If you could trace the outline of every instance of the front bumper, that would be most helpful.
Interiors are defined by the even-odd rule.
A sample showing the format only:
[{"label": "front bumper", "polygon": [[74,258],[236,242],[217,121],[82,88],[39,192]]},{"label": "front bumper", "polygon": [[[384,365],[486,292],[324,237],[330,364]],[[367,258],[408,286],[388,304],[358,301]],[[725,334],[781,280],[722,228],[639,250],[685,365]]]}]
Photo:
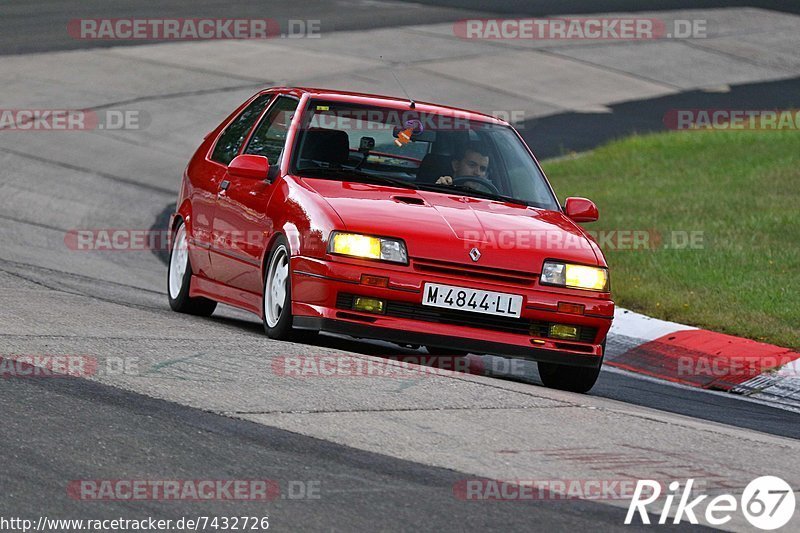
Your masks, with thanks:
[{"label": "front bumper", "polygon": [[[295,256],[292,260],[292,309],[295,327],[408,344],[416,344],[578,366],[597,366],[601,360],[602,346],[612,321],[614,305],[607,294],[586,294],[582,291],[539,286],[537,282],[512,284],[483,279],[416,272],[414,267],[357,260],[338,261]],[[524,295],[524,304],[521,319],[499,321],[491,316],[463,312],[447,313],[421,306],[423,282],[437,283]],[[386,315],[355,311],[342,304],[347,301],[346,295],[368,296],[388,301]],[[547,338],[547,325],[552,323],[578,325],[583,333],[579,341]],[[377,287],[361,284],[361,274],[389,277],[388,287]],[[584,305],[585,311],[583,315],[563,313],[557,310],[559,302]]]}]

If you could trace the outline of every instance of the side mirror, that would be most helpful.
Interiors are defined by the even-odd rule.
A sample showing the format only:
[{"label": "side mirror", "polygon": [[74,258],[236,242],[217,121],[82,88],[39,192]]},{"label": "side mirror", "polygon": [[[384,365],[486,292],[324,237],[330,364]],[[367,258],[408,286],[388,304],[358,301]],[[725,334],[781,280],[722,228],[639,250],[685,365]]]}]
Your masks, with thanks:
[{"label": "side mirror", "polygon": [[589,199],[578,197],[570,197],[566,199],[565,208],[566,215],[575,222],[593,222],[599,219],[599,215],[598,210],[595,204]]},{"label": "side mirror", "polygon": [[263,180],[268,178],[269,164],[268,158],[264,156],[243,154],[235,157],[228,166],[228,171],[232,176],[251,179]]}]

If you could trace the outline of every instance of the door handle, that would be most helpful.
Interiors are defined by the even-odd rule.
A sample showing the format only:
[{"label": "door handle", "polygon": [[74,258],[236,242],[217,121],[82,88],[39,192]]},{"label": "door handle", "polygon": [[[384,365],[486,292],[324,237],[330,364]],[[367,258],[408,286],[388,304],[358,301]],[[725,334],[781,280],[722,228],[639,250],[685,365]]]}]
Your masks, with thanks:
[{"label": "door handle", "polygon": [[221,194],[225,192],[228,188],[230,184],[231,183],[227,180],[223,180],[220,184],[219,190],[219,194]]}]

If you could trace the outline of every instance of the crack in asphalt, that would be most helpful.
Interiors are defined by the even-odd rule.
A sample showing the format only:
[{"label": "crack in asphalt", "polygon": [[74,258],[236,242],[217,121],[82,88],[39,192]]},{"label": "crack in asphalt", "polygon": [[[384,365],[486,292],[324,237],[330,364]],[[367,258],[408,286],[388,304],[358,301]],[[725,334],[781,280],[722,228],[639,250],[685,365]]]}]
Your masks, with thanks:
[{"label": "crack in asphalt", "polygon": [[[92,299],[121,306],[128,308],[140,310],[161,311],[167,311],[163,308],[158,306],[152,306],[121,301],[116,299],[102,297],[94,294],[73,290],[58,286],[50,285],[35,278],[25,276],[13,271],[0,268],[0,271],[9,275],[29,282],[46,289],[65,294]],[[94,279],[94,283],[101,282],[126,287],[158,294],[163,295],[158,292],[108,281]],[[55,272],[66,275],[87,279],[86,277],[66,272],[47,269]],[[32,265],[28,265],[33,268],[45,268]],[[0,258],[0,263],[6,261]],[[0,336],[6,336],[6,334],[0,333]]]},{"label": "crack in asphalt", "polygon": [[[62,228],[28,220],[21,219],[5,215],[0,215],[0,219],[2,219],[10,221],[33,226],[45,229],[61,232],[67,233],[69,230]],[[1,258],[0,261],[4,261]]]},{"label": "crack in asphalt", "polygon": [[152,191],[171,196],[176,196],[178,191],[175,189],[169,189],[136,181],[131,179],[73,164],[51,159],[4,147],[0,147],[0,151],[16,155],[20,157],[66,169],[87,174],[108,180]]},{"label": "crack in asphalt", "polygon": [[[207,89],[203,89],[162,94],[150,95],[93,106],[84,107],[77,111],[95,111],[114,108],[135,103],[155,101],[166,99],[178,98],[228,92],[250,88],[267,87],[277,82],[270,80],[264,80],[261,82],[255,82],[241,85],[229,86]],[[37,119],[33,117],[7,126],[0,127],[0,131],[14,129],[22,125],[32,122]],[[181,67],[165,63],[160,64],[177,68]],[[108,130],[103,132],[108,133]]]},{"label": "crack in asphalt", "polygon": [[572,407],[572,405],[550,405],[546,406],[468,406],[462,407],[418,408],[411,407],[405,408],[352,409],[314,410],[285,410],[263,411],[216,411],[216,413],[225,416],[251,415],[294,414],[336,414],[359,413],[426,412],[460,411],[489,410],[507,410],[554,409]]},{"label": "crack in asphalt", "polygon": [[[691,48],[709,53],[712,53],[721,56],[732,58],[742,62],[748,63],[755,66],[763,67],[765,64],[756,60],[737,55],[733,53],[704,46],[700,43],[695,43],[688,40],[686,40],[682,43]],[[785,71],[790,75],[794,75],[794,71],[778,64],[773,64],[769,66]],[[748,34],[744,34],[736,37],[741,37]]]},{"label": "crack in asphalt", "polygon": [[[223,72],[171,62],[118,53],[113,49],[101,49],[95,51],[101,55],[117,59],[123,59],[132,61],[136,61],[157,66],[173,68],[203,74],[217,76],[223,78],[230,78],[257,83],[263,83],[264,80],[255,77],[245,76]],[[158,44],[154,44],[150,46],[158,46]]]},{"label": "crack in asphalt", "polygon": [[[618,68],[600,64],[584,59],[574,57],[558,52],[559,48],[543,49],[536,49],[544,54],[563,60],[567,59],[581,64],[636,80],[658,85],[666,89],[677,91],[682,91],[686,89],[679,85],[629,72]],[[600,104],[601,105],[608,105],[608,103]]]},{"label": "crack in asphalt", "polygon": [[[603,65],[586,60],[576,58],[558,53],[558,50],[565,49],[578,48],[573,46],[565,47],[549,47],[527,48],[512,46],[490,40],[487,40],[483,43],[497,48],[498,52],[502,50],[507,52],[516,51],[541,52],[541,53],[564,60],[570,60],[596,68],[606,70],[634,79],[660,85],[666,88],[670,88],[683,90],[682,87],[666,82],[660,80],[656,80],[612,67]],[[433,36],[442,38],[448,40],[461,40],[457,37],[444,36],[439,34],[432,34],[423,30],[417,30],[411,29],[410,32],[428,36]],[[485,88],[489,88],[493,91],[497,91],[496,87],[481,86],[472,79],[471,83]],[[539,103],[546,104],[551,106],[554,104],[533,100]],[[448,76],[437,72],[437,75],[447,78]],[[627,44],[625,43],[605,43],[604,41],[603,45],[608,44]],[[512,93],[505,93],[518,97],[521,95]],[[581,48],[591,48],[591,46],[581,46]],[[453,80],[463,82],[460,78]],[[424,61],[418,62],[424,64]]]},{"label": "crack in asphalt", "polygon": [[[0,258],[0,264],[4,263],[15,267],[29,269],[36,269],[48,272],[54,274],[59,274],[70,277],[76,278],[93,283],[101,283],[143,291],[163,296],[165,292],[145,288],[109,280],[105,280],[76,273],[59,270],[32,264],[19,262],[3,258]],[[24,276],[10,270],[0,269],[0,271],[19,277]],[[34,283],[41,284],[31,279],[30,281]],[[55,288],[52,290],[61,290]]]},{"label": "crack in asphalt", "polygon": [[[480,83],[474,79],[469,81],[469,85],[482,89],[514,98],[527,100],[533,103],[554,108],[554,110],[547,113],[554,113],[567,111],[568,109],[550,102],[546,102],[535,98],[529,95],[525,95],[504,89],[488,83]],[[458,83],[466,83],[464,79],[459,77],[443,73],[423,63],[415,68],[426,73],[435,75],[450,81]]]},{"label": "crack in asphalt", "polygon": [[275,82],[271,80],[264,80],[264,82],[258,83],[252,83],[218,88],[202,89],[154,95],[150,95],[123,100],[85,108],[83,110],[101,110],[136,103],[153,101],[219,93],[230,92],[250,88],[267,87]]},{"label": "crack in asphalt", "polygon": [[[338,414],[384,412],[433,412],[437,411],[502,410],[529,410],[571,408],[595,410],[657,423],[670,427],[687,428],[688,424],[683,420],[666,420],[640,413],[634,413],[629,410],[583,404],[573,404],[559,400],[541,397],[546,400],[563,403],[566,405],[555,405],[533,406],[471,407],[421,408],[377,409],[353,409],[329,410],[247,411],[220,411],[216,413],[227,416],[248,415],[295,414]],[[759,440],[746,435],[730,435],[731,438],[757,445],[763,444],[763,440]],[[719,435],[722,428],[702,426],[704,427],[692,427],[693,430],[709,434]],[[774,442],[770,443],[791,450],[797,448],[790,443]],[[763,436],[773,439],[784,440],[792,440],[788,438],[764,433]],[[511,392],[526,393],[519,391],[507,390]],[[723,423],[719,425],[728,428]],[[477,384],[484,385],[483,383],[475,382]]]},{"label": "crack in asphalt", "polygon": [[[605,41],[598,43],[587,43],[575,46],[545,46],[534,48],[527,48],[511,46],[504,43],[491,40],[486,40],[481,43],[505,51],[537,51],[563,59],[570,59],[591,66],[603,69],[636,79],[684,91],[683,87],[660,80],[653,79],[613,67],[600,64],[559,53],[559,50],[582,49],[589,49],[601,46],[623,46],[630,45],[630,41]],[[682,39],[679,43],[695,49],[734,59],[757,66],[764,66],[761,62],[729,52],[706,47],[701,43],[696,43],[688,39]],[[453,41],[461,39],[457,37],[433,33],[411,27],[404,30],[411,33]],[[712,39],[731,37],[740,37],[765,33],[762,31],[751,31],[747,32],[722,34],[713,36]],[[789,72],[793,72],[784,67],[777,66],[775,67]]]}]

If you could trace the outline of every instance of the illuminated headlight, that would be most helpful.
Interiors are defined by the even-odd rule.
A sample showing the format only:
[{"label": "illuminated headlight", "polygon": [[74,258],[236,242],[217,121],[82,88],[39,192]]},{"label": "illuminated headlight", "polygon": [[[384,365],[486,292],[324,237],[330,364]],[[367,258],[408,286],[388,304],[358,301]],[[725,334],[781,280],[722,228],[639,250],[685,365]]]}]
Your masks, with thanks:
[{"label": "illuminated headlight", "polygon": [[603,291],[608,289],[608,270],[605,268],[571,264],[551,261],[546,261],[543,265],[542,274],[540,279],[540,283],[544,284],[561,286],[571,288]]},{"label": "illuminated headlight", "polygon": [[328,247],[329,253],[369,259],[381,260],[406,264],[408,260],[406,247],[402,240],[370,236],[352,233],[332,232]]}]

